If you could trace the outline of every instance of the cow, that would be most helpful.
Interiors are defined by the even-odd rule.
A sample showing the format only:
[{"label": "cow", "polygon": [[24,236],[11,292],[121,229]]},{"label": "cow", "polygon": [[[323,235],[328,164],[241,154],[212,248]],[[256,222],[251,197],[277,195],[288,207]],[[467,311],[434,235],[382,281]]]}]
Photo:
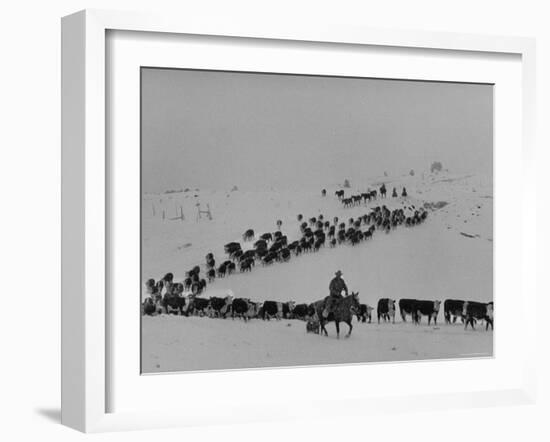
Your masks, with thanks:
[{"label": "cow", "polygon": [[224,246],[224,251],[228,254],[230,254],[237,250],[240,250],[241,248],[241,247],[240,243],[236,242],[230,242]]},{"label": "cow", "polygon": [[278,320],[289,317],[292,312],[294,308],[294,302],[290,301],[286,303],[271,301],[265,301],[262,306],[261,311],[262,320],[274,318]]},{"label": "cow", "polygon": [[254,261],[254,260],[249,258],[242,261],[241,260],[240,267],[240,271],[242,272],[251,271]]},{"label": "cow", "polygon": [[464,321],[463,312],[464,300],[448,299],[444,300],[444,312],[445,322],[448,324],[455,323],[457,318],[460,317],[463,323]]},{"label": "cow", "polygon": [[213,267],[212,269],[208,270],[207,275],[208,281],[209,283],[213,282],[216,277],[216,271]]},{"label": "cow", "polygon": [[254,230],[252,229],[248,229],[243,233],[242,237],[243,241],[249,241],[254,239]]},{"label": "cow", "polygon": [[278,261],[286,262],[290,260],[291,256],[291,252],[288,248],[284,248],[280,250],[278,259],[280,260]]},{"label": "cow", "polygon": [[472,301],[465,301],[463,308],[463,316],[465,319],[465,331],[470,323],[472,329],[475,329],[474,324],[477,320],[486,320],[486,330],[488,330],[489,324],[493,330],[493,314],[494,306],[493,302],[487,303],[483,303]]},{"label": "cow", "polygon": [[400,299],[398,304],[399,306],[399,311],[403,322],[406,322],[406,316],[409,315],[411,316],[411,319],[414,323],[415,308],[416,300],[414,299]]},{"label": "cow", "polygon": [[245,317],[249,320],[258,317],[261,306],[261,303],[249,301],[248,304],[248,309],[245,315]]},{"label": "cow", "polygon": [[186,299],[184,297],[180,296],[183,291],[183,284],[179,283],[176,283],[171,291],[166,292],[162,298],[161,304],[164,309],[166,314],[170,313],[173,310],[179,311],[180,315],[184,315],[184,308],[186,303]]},{"label": "cow", "polygon": [[226,263],[224,263],[220,265],[217,270],[218,277],[225,277],[225,276],[227,272],[227,267]]},{"label": "cow", "polygon": [[343,190],[338,190],[336,191],[335,192],[335,197],[336,195],[338,199],[342,199],[344,196],[345,191]]},{"label": "cow", "polygon": [[204,289],[205,289],[207,284],[205,279],[201,279],[198,281],[196,281],[192,283],[191,288],[192,293],[196,295],[202,293]]},{"label": "cow", "polygon": [[249,310],[250,304],[248,299],[242,298],[236,298],[232,300],[231,311],[231,315],[233,319],[236,317],[241,317],[245,321],[249,319],[247,314]]},{"label": "cow", "polygon": [[143,310],[143,314],[148,315],[152,315],[158,311],[157,303],[155,301],[152,296],[148,296],[148,297],[144,299],[142,306]]},{"label": "cow", "polygon": [[378,323],[380,323],[380,319],[381,317],[384,321],[388,321],[392,320],[392,323],[395,323],[395,300],[387,298],[382,298],[378,300],[377,311]]},{"label": "cow", "polygon": [[195,295],[190,295],[189,297],[188,314],[193,315],[198,315],[202,316],[205,315],[210,305],[209,299],[199,297]]},{"label": "cow", "polygon": [[210,297],[209,306],[211,310],[212,316],[217,317],[225,318],[231,309],[231,304],[232,306],[233,299],[232,295],[228,295],[224,297]]},{"label": "cow", "polygon": [[356,312],[357,320],[362,322],[365,323],[368,318],[368,323],[371,323],[372,319],[372,312],[373,308],[370,306],[366,304],[360,304],[360,309]]},{"label": "cow", "polygon": [[273,240],[273,236],[272,234],[268,232],[261,235],[260,238],[261,239],[267,242]]},{"label": "cow", "polygon": [[320,332],[320,323],[317,317],[316,318],[315,316],[308,319],[306,325],[306,332],[309,333],[319,334]]},{"label": "cow", "polygon": [[416,300],[414,306],[413,320],[415,324],[419,324],[422,316],[428,316],[428,323],[430,325],[432,318],[435,326],[437,323],[437,318],[440,307],[441,301],[438,300],[434,301]]},{"label": "cow", "polygon": [[309,307],[307,304],[303,303],[304,304],[298,304],[294,307],[290,316],[291,318],[296,319],[304,320],[311,316],[311,312]]}]

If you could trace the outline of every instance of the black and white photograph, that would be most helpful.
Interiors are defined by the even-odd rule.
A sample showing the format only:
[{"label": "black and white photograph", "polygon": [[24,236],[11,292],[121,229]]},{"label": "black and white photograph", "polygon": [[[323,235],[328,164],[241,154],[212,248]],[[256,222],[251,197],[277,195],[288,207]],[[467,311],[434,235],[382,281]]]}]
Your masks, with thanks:
[{"label": "black and white photograph", "polygon": [[141,67],[141,370],[143,374],[175,372],[493,357],[494,314],[493,281],[493,84],[486,84],[251,72],[241,72]]}]

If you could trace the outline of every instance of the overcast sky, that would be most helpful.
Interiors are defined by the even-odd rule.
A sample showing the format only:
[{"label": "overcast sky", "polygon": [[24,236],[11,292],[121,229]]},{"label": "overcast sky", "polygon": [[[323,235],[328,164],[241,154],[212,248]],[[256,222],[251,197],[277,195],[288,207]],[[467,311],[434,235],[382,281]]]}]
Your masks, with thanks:
[{"label": "overcast sky", "polygon": [[347,178],[357,181],[373,175],[407,173],[411,168],[419,172],[427,170],[433,161],[440,161],[453,172],[492,175],[493,149],[493,87],[488,85],[401,81],[287,75],[156,69],[142,69],[142,184],[144,192],[161,192],[168,189],[193,188],[228,189],[235,185],[242,189],[263,189],[271,187],[285,189],[331,187]]}]

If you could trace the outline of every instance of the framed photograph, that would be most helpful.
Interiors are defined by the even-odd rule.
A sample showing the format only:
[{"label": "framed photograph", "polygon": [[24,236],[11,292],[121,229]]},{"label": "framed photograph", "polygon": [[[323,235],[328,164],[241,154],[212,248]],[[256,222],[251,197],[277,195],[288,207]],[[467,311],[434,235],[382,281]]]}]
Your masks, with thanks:
[{"label": "framed photograph", "polygon": [[[532,158],[534,91],[534,43],[531,39],[345,28],[331,25],[295,28],[233,22],[222,26],[195,20],[103,11],[85,11],[63,18],[63,130],[62,422],[83,432],[207,424],[211,422],[242,422],[329,415],[327,400],[341,404],[338,414],[378,411],[530,402],[534,395],[533,338],[536,325],[526,317],[537,296],[533,285],[534,233],[526,227],[534,216],[529,210],[533,177],[525,173]],[[288,403],[288,391],[307,391]],[[228,406],[243,413],[225,413]]]}]

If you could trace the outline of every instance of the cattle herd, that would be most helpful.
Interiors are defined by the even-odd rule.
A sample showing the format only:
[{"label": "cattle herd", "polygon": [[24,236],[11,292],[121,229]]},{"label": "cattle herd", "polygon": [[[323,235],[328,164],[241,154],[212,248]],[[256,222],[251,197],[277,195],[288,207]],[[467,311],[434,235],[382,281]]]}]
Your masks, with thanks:
[{"label": "cattle herd", "polygon": [[[366,190],[368,191],[346,197],[345,196],[345,190],[340,190],[336,191],[335,194],[341,202],[344,208],[354,207],[362,204],[366,204],[370,202],[377,199],[378,195],[383,199],[385,199],[387,195],[387,190],[385,184],[382,184],[378,190]],[[394,186],[392,193],[392,198],[397,198],[398,194],[397,190]],[[407,197],[408,195],[405,187],[403,187],[401,194],[402,197]]]},{"label": "cattle herd", "polygon": [[[246,321],[253,319],[271,320],[294,319],[308,321],[308,331],[318,332],[318,301],[310,303],[282,302],[272,301],[256,302],[246,298],[236,298],[231,294],[221,297],[202,298],[192,293],[183,296],[182,283],[173,283],[173,275],[169,273],[156,283],[151,279],[147,281],[146,286],[151,294],[143,303],[143,314],[152,315],[164,313],[169,314],[173,313],[188,316],[206,316],[212,318],[240,318]],[[460,318],[466,329],[469,324],[473,330],[477,321],[485,321],[485,328],[493,327],[493,302],[485,303],[447,299],[444,303],[444,316],[446,324],[453,324]],[[440,301],[409,299],[400,299],[397,305],[402,321],[406,322],[409,315],[413,324],[420,324],[423,316],[427,317],[428,324],[436,325],[441,303]],[[396,310],[396,300],[388,298],[380,298],[376,306],[377,322],[395,322]],[[366,304],[360,304],[351,310],[359,322],[372,322],[374,308]]]},{"label": "cattle herd", "polygon": [[[201,267],[197,265],[186,272],[186,278],[181,282],[175,282],[173,274],[168,273],[158,280],[148,279],[145,284],[147,295],[142,304],[142,314],[176,313],[187,316],[195,315],[222,318],[241,318],[246,321],[255,318],[268,319],[299,319],[308,321],[308,331],[317,331],[315,303],[278,302],[274,301],[255,302],[244,298],[236,298],[231,294],[221,297],[200,297],[206,286],[217,278],[225,278],[238,270],[242,272],[251,272],[256,265],[269,266],[276,262],[288,262],[294,257],[318,251],[328,243],[330,248],[345,244],[353,246],[370,239],[377,230],[387,233],[401,225],[412,227],[425,221],[429,213],[424,208],[416,209],[414,205],[392,210],[383,205],[370,208],[370,212],[342,223],[336,216],[330,222],[321,214],[305,221],[303,215],[297,215],[301,234],[299,239],[290,242],[280,229],[283,222],[277,221],[278,231],[260,234],[257,239],[253,229],[247,229],[242,236],[243,243],[254,243],[245,251],[239,242],[231,242],[224,245],[225,259],[219,264],[212,253],[205,255],[204,277],[201,277]],[[446,300],[444,306],[446,323],[454,323],[460,317],[463,323],[472,327],[479,320],[485,320],[487,329],[493,322],[493,303],[486,304],[470,301]],[[403,322],[409,315],[413,323],[419,324],[423,315],[436,324],[440,301],[429,301],[409,299],[400,299],[399,309]],[[377,302],[377,320],[395,322],[395,300],[383,298]],[[342,189],[334,194],[345,206],[377,199],[377,191],[372,191],[346,198]],[[372,322],[373,307],[360,303],[352,311],[360,322]],[[380,197],[385,199],[386,189],[384,185],[380,189]],[[402,197],[407,195],[403,187]],[[394,187],[393,196],[397,193]]]}]

